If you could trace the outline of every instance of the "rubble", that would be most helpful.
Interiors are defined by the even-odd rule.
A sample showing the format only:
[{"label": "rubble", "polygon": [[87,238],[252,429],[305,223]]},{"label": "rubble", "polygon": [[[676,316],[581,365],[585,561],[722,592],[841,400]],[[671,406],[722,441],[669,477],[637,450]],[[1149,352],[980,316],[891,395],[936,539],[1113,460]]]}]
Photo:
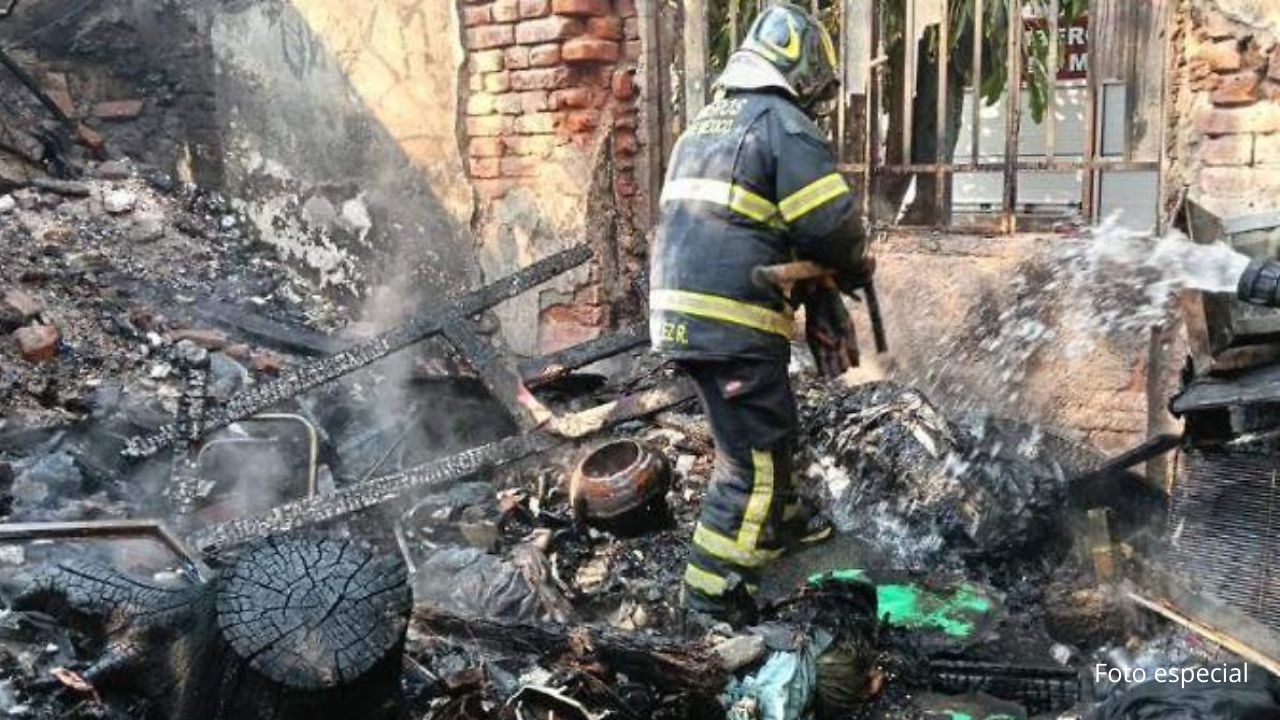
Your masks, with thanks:
[{"label": "rubble", "polygon": [[20,352],[25,359],[31,362],[41,362],[53,360],[57,357],[60,335],[58,329],[51,325],[36,325],[17,329],[12,334]]}]

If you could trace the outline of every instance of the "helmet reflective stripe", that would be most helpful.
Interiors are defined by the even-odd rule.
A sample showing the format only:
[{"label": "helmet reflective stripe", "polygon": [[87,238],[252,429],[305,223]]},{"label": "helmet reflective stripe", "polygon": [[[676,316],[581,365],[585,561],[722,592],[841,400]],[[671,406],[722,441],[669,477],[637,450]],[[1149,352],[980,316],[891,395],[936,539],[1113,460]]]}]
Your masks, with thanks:
[{"label": "helmet reflective stripe", "polygon": [[817,28],[823,48],[824,54],[833,71],[836,69],[838,62],[834,44],[830,35],[824,26],[818,24]]},{"label": "helmet reflective stripe", "polygon": [[[773,66],[781,75],[801,106],[810,111],[818,102],[828,97],[837,84],[836,73],[837,58],[834,44],[830,36],[818,20],[801,6],[788,2],[780,2],[769,7],[758,16],[750,28],[740,48],[740,52],[753,54]],[[732,88],[733,84],[725,83],[724,87]]]},{"label": "helmet reflective stripe", "polygon": [[788,29],[788,39],[785,47],[781,47],[767,38],[760,38],[760,42],[767,47],[776,52],[789,62],[794,62],[799,59],[802,49],[801,35],[798,31],[791,16],[787,15],[785,19]]}]

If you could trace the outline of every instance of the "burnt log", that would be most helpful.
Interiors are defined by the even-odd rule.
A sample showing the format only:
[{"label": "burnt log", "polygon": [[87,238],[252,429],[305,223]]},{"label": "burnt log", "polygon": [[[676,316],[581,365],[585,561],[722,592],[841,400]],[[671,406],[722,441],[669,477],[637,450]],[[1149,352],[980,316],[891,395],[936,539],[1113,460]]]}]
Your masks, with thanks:
[{"label": "burnt log", "polygon": [[146,695],[173,720],[287,720],[307,718],[391,718],[398,712],[403,648],[411,602],[405,565],[398,556],[382,556],[358,541],[303,536],[269,538],[250,544],[212,581],[174,589],[126,576],[107,567],[67,562],[43,571],[16,605],[21,609],[45,610],[88,636],[88,651],[99,656],[81,675],[105,694],[120,691]]}]

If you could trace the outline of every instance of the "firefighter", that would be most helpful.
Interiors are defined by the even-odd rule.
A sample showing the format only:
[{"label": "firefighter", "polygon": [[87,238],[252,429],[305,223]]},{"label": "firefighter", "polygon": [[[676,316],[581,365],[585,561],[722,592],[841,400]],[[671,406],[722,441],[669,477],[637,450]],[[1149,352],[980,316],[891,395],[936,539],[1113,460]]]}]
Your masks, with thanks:
[{"label": "firefighter", "polygon": [[[782,3],[768,8],[756,20],[715,85],[716,97],[688,126],[675,147],[661,198],[661,217],[651,266],[650,325],[654,348],[692,378],[714,437],[717,459],[692,540],[684,590],[686,608],[738,625],[753,620],[761,568],[806,536],[807,523],[792,484],[792,457],[798,434],[798,414],[788,375],[792,318],[788,300],[779,290],[752,284],[753,268],[802,258],[833,269],[841,289],[851,291],[867,282],[872,266],[855,200],[845,179],[837,172],[831,148],[813,120],[819,105],[833,97],[837,88],[835,51],[829,35],[817,20],[797,5]],[[825,318],[813,317],[807,322],[811,329]]]}]

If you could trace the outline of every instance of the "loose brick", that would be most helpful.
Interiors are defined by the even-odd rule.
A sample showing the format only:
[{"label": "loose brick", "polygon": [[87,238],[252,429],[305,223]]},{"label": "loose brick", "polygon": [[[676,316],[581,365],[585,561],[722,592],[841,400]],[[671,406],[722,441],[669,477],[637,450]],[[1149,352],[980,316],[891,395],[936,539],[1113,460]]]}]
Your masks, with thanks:
[{"label": "loose brick", "polygon": [[550,101],[548,91],[537,90],[521,93],[520,94],[522,109],[524,113],[533,113],[545,111],[550,109]]},{"label": "loose brick", "polygon": [[508,93],[497,97],[495,103],[495,108],[498,113],[505,115],[519,115],[522,111],[522,107],[520,95],[515,93]]},{"label": "loose brick", "polygon": [[511,84],[510,71],[502,71],[500,72],[486,74],[484,77],[484,88],[486,92],[497,94],[507,92],[510,88]]},{"label": "loose brick", "polygon": [[488,24],[493,22],[492,5],[478,5],[476,6],[467,6],[463,8],[463,26],[468,28]]},{"label": "loose brick", "polygon": [[1205,9],[1199,20],[1200,28],[1207,38],[1217,40],[1235,36],[1237,28],[1233,23],[1219,13]]},{"label": "loose brick", "polygon": [[515,22],[520,19],[519,4],[519,0],[496,0],[492,7],[492,13],[494,21],[502,23]]},{"label": "loose brick", "polygon": [[496,115],[472,117],[466,118],[466,126],[468,137],[492,137],[505,135],[513,131],[514,121],[511,117]]},{"label": "loose brick", "polygon": [[475,178],[497,178],[502,176],[501,158],[493,157],[491,158],[483,158],[473,159],[471,163],[471,176]]},{"label": "loose brick", "polygon": [[503,69],[504,52],[500,48],[469,53],[468,64],[471,71],[475,73],[495,72]]},{"label": "loose brick", "polygon": [[1246,166],[1252,163],[1254,148],[1254,136],[1250,134],[1243,135],[1231,135],[1214,138],[1207,138],[1202,144],[1198,155],[1207,166]]},{"label": "loose brick", "polygon": [[468,97],[465,111],[467,115],[474,116],[482,116],[492,114],[495,110],[495,100],[494,96],[487,93],[477,93]]},{"label": "loose brick", "polygon": [[603,16],[611,13],[610,5],[608,0],[552,0],[552,12],[561,15],[596,16]]},{"label": "loose brick", "polygon": [[548,134],[555,131],[557,123],[557,116],[553,113],[541,113],[525,114],[515,119],[515,131],[522,134]]},{"label": "loose brick", "polygon": [[86,147],[94,151],[101,151],[105,146],[105,138],[95,130],[83,124],[77,124],[77,140]]},{"label": "loose brick", "polygon": [[619,56],[619,47],[617,42],[585,37],[571,39],[566,42],[561,51],[562,60],[566,62],[616,62]]},{"label": "loose brick", "polygon": [[595,99],[593,93],[590,88],[576,87],[557,91],[551,94],[551,101],[552,109],[559,110],[570,108],[580,109],[592,107]]},{"label": "loose brick", "polygon": [[622,18],[615,16],[605,16],[588,18],[586,29],[588,35],[601,39],[616,41],[623,39],[623,23]]},{"label": "loose brick", "polygon": [[1209,68],[1215,72],[1233,72],[1239,70],[1243,64],[1238,42],[1233,39],[1205,43],[1199,48],[1195,58],[1207,64]]},{"label": "loose brick", "polygon": [[504,157],[501,161],[501,172],[504,177],[529,177],[536,174],[540,163],[536,159],[523,157]]},{"label": "loose brick", "polygon": [[20,352],[28,361],[35,362],[51,361],[57,357],[59,334],[57,328],[51,325],[20,327],[11,334],[17,344]]},{"label": "loose brick", "polygon": [[1217,87],[1211,95],[1211,100],[1215,105],[1224,106],[1236,106],[1253,104],[1258,98],[1260,79],[1258,75],[1250,70],[1222,77]]},{"label": "loose brick", "polygon": [[506,67],[513,70],[526,69],[530,66],[530,52],[529,48],[522,46],[513,46],[506,49],[504,53],[504,59]]},{"label": "loose brick", "polygon": [[556,139],[549,135],[529,135],[525,136],[514,136],[508,139],[508,145],[509,153],[516,156],[525,156],[544,159],[550,156],[556,146]]},{"label": "loose brick", "polygon": [[1200,111],[1196,119],[1196,127],[1199,132],[1212,136],[1248,133],[1265,133],[1280,132],[1280,105],[1263,103],[1243,108],[1208,108]]},{"label": "loose brick", "polygon": [[611,84],[611,88],[614,98],[625,101],[633,97],[635,93],[635,89],[634,78],[632,70],[627,68],[620,68],[614,71]]},{"label": "loose brick", "polygon": [[144,101],[140,99],[109,101],[98,103],[93,107],[92,113],[95,117],[106,120],[128,120],[138,117],[142,112],[144,105]]},{"label": "loose brick", "polygon": [[590,132],[599,126],[600,114],[597,110],[592,109],[590,110],[577,110],[568,112],[565,118],[565,128],[572,133],[577,133]]},{"label": "loose brick", "polygon": [[543,18],[523,21],[517,24],[515,36],[516,42],[523,45],[533,45],[571,38],[581,34],[584,30],[583,24],[577,19],[559,16],[549,16]]},{"label": "loose brick", "polygon": [[511,78],[511,88],[517,91],[540,90],[551,90],[564,87],[570,82],[571,76],[567,68],[555,67],[513,71]]},{"label": "loose brick", "polygon": [[550,44],[537,45],[530,48],[528,53],[529,65],[536,67],[547,67],[559,64],[561,59],[561,51],[559,43],[548,43]]},{"label": "loose brick", "polygon": [[543,17],[550,13],[550,0],[520,0],[519,5],[519,12],[522,19]]},{"label": "loose brick", "polygon": [[503,138],[493,137],[476,137],[471,140],[469,146],[469,155],[473,158],[501,157],[505,148],[505,142]]},{"label": "loose brick", "polygon": [[511,45],[515,40],[515,25],[483,25],[466,30],[466,44],[469,49],[489,49]]},{"label": "loose brick", "polygon": [[615,0],[614,4],[617,14],[622,17],[627,18],[635,17],[638,15],[635,0]]},{"label": "loose brick", "polygon": [[1265,134],[1256,136],[1253,157],[1255,164],[1267,166],[1280,166],[1280,133]]}]

